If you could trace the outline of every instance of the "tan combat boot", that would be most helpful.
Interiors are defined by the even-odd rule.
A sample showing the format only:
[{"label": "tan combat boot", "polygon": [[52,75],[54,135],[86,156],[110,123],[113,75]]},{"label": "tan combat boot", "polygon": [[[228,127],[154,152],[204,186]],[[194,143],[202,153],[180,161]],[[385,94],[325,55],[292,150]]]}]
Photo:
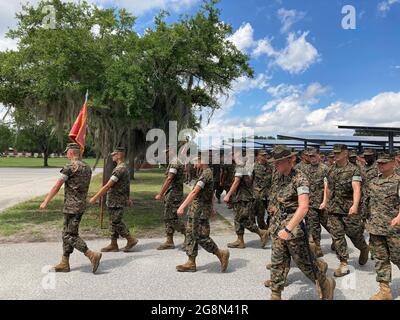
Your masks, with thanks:
[{"label": "tan combat boot", "polygon": [[167,235],[166,242],[160,245],[157,249],[158,250],[163,250],[174,249],[175,247],[173,240],[173,235]]},{"label": "tan combat boot", "polygon": [[321,272],[321,273],[325,275],[328,269],[328,264],[322,259],[317,259],[316,261],[318,268]]},{"label": "tan combat boot", "polygon": [[229,242],[227,246],[230,248],[235,248],[244,249],[245,247],[245,245],[243,235],[238,235],[238,237],[236,241],[230,243]]},{"label": "tan combat boot", "polygon": [[228,266],[230,254],[229,250],[222,250],[218,249],[217,253],[215,254],[219,259],[221,263],[221,272],[225,272]]},{"label": "tan combat boot", "polygon": [[60,263],[54,267],[55,272],[70,272],[69,257],[63,256],[62,255],[62,259]]},{"label": "tan combat boot", "polygon": [[266,268],[267,270],[271,270],[272,268],[272,263],[270,263],[266,265]]},{"label": "tan combat boot", "polygon": [[188,259],[188,260],[185,264],[176,266],[176,270],[179,272],[196,272],[196,266],[195,259],[197,258],[189,256]]},{"label": "tan combat boot", "polygon": [[261,243],[261,247],[264,248],[267,242],[269,237],[269,233],[268,230],[265,230],[259,229],[258,235],[260,236]]},{"label": "tan combat boot", "polygon": [[337,277],[342,277],[350,273],[350,271],[348,267],[347,261],[341,261],[339,266],[334,272],[334,276]]},{"label": "tan combat boot", "polygon": [[369,246],[366,246],[364,249],[360,250],[359,260],[359,264],[361,265],[365,265],[367,263],[369,256]]},{"label": "tan combat boot", "polygon": [[320,258],[324,256],[324,255],[321,248],[320,241],[316,240],[314,240],[315,246],[315,254],[317,258]]},{"label": "tan combat boot", "polygon": [[282,300],[281,296],[281,292],[279,291],[272,291],[271,295],[271,299],[269,300]]},{"label": "tan combat boot", "polygon": [[119,252],[119,249],[118,244],[116,239],[112,239],[110,244],[107,246],[101,249],[101,252]]},{"label": "tan combat boot", "polygon": [[[269,278],[269,280],[267,280],[264,282],[264,286],[268,288],[270,288],[272,284],[272,282]],[[287,279],[286,278],[284,286],[286,287],[289,286],[289,283]]]},{"label": "tan combat boot", "polygon": [[336,282],[333,278],[329,277],[330,278],[325,278],[325,281],[322,283],[320,283],[321,295],[321,300],[333,300],[335,287],[336,287]]},{"label": "tan combat boot", "polygon": [[129,235],[125,238],[127,239],[127,243],[125,247],[121,249],[125,252],[129,252],[131,248],[132,249],[138,242],[138,238],[137,240],[136,238],[131,236],[132,235]]},{"label": "tan combat boot", "polygon": [[381,282],[379,283],[380,287],[380,291],[371,297],[369,300],[393,300],[391,289],[388,282]]},{"label": "tan combat boot", "polygon": [[97,271],[102,255],[101,253],[95,252],[92,251],[88,249],[84,255],[89,259],[92,265],[92,272],[94,273]]}]

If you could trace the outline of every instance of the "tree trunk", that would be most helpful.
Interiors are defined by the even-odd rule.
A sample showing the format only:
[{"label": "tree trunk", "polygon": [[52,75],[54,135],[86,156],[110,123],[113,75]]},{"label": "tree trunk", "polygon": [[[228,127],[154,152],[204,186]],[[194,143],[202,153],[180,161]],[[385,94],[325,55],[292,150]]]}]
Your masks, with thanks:
[{"label": "tree trunk", "polygon": [[48,160],[49,154],[48,150],[45,150],[43,153],[44,162],[43,166],[47,168],[48,166]]}]

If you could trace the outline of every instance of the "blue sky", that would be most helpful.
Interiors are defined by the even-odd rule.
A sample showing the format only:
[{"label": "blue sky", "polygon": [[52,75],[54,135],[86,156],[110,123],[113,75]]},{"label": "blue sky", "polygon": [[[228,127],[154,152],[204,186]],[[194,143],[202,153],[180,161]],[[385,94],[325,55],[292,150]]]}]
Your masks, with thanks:
[{"label": "blue sky", "polygon": [[[203,123],[203,134],[221,135],[238,128],[248,128],[260,135],[337,133],[336,124],[343,124],[400,126],[400,0],[302,0],[222,0],[218,6],[222,9],[222,19],[232,25],[235,33],[230,38],[240,49],[251,57],[250,63],[255,71],[255,79],[240,79],[234,83],[228,98],[221,97],[221,108],[209,123]],[[162,8],[171,11],[170,21],[176,20],[181,13],[193,13],[199,8],[200,0],[91,0],[99,5],[125,7],[138,16],[137,31],[141,34],[145,28],[152,25],[153,16]],[[13,24],[13,14],[18,6],[5,0],[0,0],[0,50],[15,46],[4,38],[5,26]],[[342,7],[350,4],[356,9],[356,30],[346,30],[342,29]]]}]

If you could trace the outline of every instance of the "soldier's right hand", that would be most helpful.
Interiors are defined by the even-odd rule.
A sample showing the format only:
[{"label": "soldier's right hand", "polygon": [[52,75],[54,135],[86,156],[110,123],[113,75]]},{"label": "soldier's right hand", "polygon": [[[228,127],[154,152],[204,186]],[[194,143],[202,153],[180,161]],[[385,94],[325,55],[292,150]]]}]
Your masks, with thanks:
[{"label": "soldier's right hand", "polygon": [[227,195],[226,195],[223,200],[225,203],[229,203],[230,201],[230,197]]},{"label": "soldier's right hand", "polygon": [[47,204],[44,200],[44,202],[42,202],[39,208],[42,210],[48,209],[47,208]]},{"label": "soldier's right hand", "polygon": [[162,196],[159,194],[158,193],[155,197],[155,200],[161,200]]}]

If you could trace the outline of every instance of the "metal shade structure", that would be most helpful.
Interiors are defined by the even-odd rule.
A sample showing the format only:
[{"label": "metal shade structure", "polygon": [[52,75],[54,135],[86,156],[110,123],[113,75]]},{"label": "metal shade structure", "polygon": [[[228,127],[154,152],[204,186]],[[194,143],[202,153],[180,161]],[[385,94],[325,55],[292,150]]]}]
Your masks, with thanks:
[{"label": "metal shade structure", "polygon": [[384,127],[362,126],[347,126],[341,125],[337,127],[340,129],[351,129],[356,131],[356,133],[368,133],[373,132],[379,134],[386,134],[388,139],[388,146],[389,152],[393,152],[395,144],[398,145],[400,141],[399,139],[395,140],[394,137],[400,135],[400,128],[392,127]]}]

